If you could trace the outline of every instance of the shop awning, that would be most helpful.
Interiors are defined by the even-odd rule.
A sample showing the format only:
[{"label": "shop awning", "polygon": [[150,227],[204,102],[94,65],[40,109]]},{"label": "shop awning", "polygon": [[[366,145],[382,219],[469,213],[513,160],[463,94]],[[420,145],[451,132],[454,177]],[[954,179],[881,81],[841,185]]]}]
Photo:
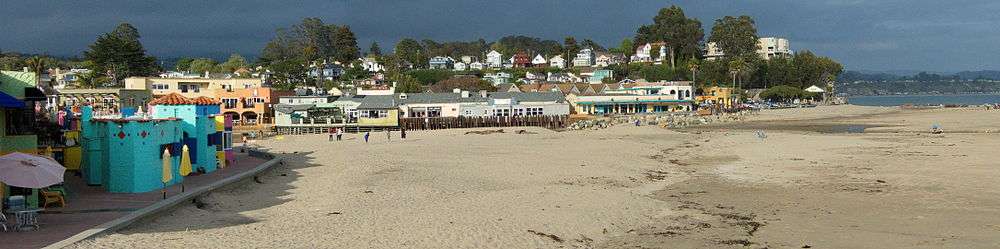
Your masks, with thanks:
[{"label": "shop awning", "polygon": [[5,93],[1,92],[0,93],[0,107],[7,108],[25,108],[26,106],[24,102],[24,101],[18,99]]}]

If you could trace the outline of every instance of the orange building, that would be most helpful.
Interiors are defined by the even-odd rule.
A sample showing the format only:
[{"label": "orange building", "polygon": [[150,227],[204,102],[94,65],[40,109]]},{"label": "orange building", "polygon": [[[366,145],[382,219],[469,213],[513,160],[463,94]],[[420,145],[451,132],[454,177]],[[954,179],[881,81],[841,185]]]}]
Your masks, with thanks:
[{"label": "orange building", "polygon": [[279,96],[288,96],[295,95],[291,92],[279,91],[269,88],[262,87],[258,88],[234,89],[217,89],[214,96],[221,102],[220,109],[222,114],[232,117],[233,124],[235,128],[268,124],[272,124],[274,115],[273,109],[273,105],[278,103]]}]

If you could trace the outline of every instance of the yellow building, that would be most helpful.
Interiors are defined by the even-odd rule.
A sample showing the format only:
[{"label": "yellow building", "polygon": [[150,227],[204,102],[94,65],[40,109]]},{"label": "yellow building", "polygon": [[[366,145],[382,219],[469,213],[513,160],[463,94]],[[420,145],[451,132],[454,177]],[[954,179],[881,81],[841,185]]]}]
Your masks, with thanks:
[{"label": "yellow building", "polygon": [[125,88],[130,89],[151,90],[154,96],[161,96],[173,93],[177,93],[187,98],[206,97],[215,98],[216,90],[230,90],[260,88],[262,84],[261,80],[257,78],[169,78],[147,77],[130,77],[125,80]]},{"label": "yellow building", "polygon": [[358,126],[369,127],[393,127],[399,125],[398,121],[399,113],[398,105],[393,95],[370,95],[365,97],[356,109],[359,111]]},{"label": "yellow building", "polygon": [[703,89],[703,91],[701,95],[696,96],[696,102],[700,104],[717,105],[721,105],[725,108],[733,107],[733,101],[735,96],[733,93],[735,88],[723,87],[708,87]]}]

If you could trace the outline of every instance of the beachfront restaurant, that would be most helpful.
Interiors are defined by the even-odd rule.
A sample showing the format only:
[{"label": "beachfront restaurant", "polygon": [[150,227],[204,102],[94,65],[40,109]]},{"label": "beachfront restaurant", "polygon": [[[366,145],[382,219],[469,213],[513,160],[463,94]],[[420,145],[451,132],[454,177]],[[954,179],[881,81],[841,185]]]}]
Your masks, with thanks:
[{"label": "beachfront restaurant", "polygon": [[581,114],[599,115],[610,114],[626,114],[647,113],[692,111],[692,101],[675,99],[668,95],[594,95],[592,96],[573,96],[571,102],[576,113]]}]

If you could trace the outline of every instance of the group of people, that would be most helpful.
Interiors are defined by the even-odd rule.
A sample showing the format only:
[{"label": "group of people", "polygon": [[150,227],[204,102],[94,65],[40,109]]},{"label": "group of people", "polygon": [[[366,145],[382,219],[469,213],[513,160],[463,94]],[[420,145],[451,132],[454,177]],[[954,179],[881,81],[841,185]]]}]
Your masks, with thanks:
[{"label": "group of people", "polygon": [[[341,141],[343,136],[343,129],[339,128],[329,128],[329,141],[334,141],[334,138],[336,138],[336,141]],[[363,136],[365,143],[368,143],[370,138],[371,132],[366,131]],[[392,133],[391,135],[391,130],[386,129],[385,132],[387,137],[387,141],[391,141]],[[401,128],[400,133],[401,139],[406,139],[406,130]]]}]

